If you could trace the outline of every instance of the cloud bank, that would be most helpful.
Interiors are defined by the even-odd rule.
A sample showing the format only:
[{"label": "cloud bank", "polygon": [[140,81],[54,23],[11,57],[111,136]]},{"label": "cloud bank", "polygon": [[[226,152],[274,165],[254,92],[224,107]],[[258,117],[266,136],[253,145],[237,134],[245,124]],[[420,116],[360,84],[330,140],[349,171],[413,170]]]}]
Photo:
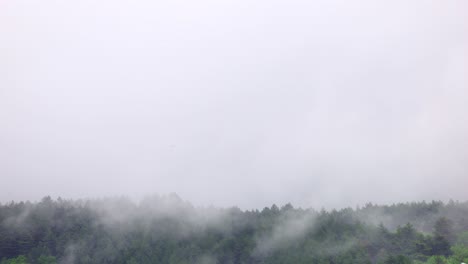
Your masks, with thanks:
[{"label": "cloud bank", "polygon": [[468,147],[468,22],[466,1],[333,1],[169,1],[73,1],[31,1],[19,0],[0,3],[0,178],[1,184],[0,201],[38,199],[48,194],[70,198],[126,194],[139,199],[147,194],[175,192],[198,205],[237,206],[244,208],[259,208],[273,203],[320,207],[352,206],[370,201],[382,203],[416,199],[467,199]]}]

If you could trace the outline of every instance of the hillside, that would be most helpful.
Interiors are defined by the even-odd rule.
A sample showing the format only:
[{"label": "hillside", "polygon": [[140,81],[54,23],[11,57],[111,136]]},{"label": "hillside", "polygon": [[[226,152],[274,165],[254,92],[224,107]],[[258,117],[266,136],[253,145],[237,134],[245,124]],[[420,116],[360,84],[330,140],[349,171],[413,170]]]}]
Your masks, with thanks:
[{"label": "hillside", "polygon": [[381,205],[368,204],[362,208],[334,210],[320,210],[295,208],[289,204],[279,207],[275,205],[259,210],[241,210],[235,207],[226,209],[195,207],[173,194],[166,196],[154,196],[135,203],[125,198],[109,198],[97,200],[56,200],[46,197],[37,203],[23,202],[12,202],[0,206],[0,257],[2,264],[13,263],[196,263],[204,264],[217,263],[423,263],[459,263],[468,260],[468,202],[450,202],[446,204],[436,201]]}]

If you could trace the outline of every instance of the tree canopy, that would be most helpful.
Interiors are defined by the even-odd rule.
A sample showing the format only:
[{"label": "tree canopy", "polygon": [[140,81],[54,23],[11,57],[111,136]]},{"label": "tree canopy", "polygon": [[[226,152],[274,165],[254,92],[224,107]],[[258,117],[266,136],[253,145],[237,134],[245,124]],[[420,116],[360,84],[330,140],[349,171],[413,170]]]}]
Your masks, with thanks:
[{"label": "tree canopy", "polygon": [[36,203],[16,202],[0,205],[0,264],[36,263],[40,264],[53,263],[193,263],[205,264],[218,263],[335,263],[403,263],[455,263],[468,262],[468,224],[468,203],[454,202],[447,204],[438,201],[381,205],[368,204],[364,207],[355,209],[347,208],[332,211],[296,208],[289,204],[282,206],[273,205],[260,210],[242,210],[236,207],[230,208],[196,207],[174,195],[149,197],[137,204],[125,198],[111,198],[95,200],[69,200],[45,198]]}]

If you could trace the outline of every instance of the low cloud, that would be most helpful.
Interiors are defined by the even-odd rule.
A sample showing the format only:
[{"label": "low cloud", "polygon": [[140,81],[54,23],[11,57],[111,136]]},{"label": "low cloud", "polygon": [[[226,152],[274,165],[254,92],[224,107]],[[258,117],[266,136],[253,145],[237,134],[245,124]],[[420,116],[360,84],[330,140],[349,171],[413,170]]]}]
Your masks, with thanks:
[{"label": "low cloud", "polygon": [[307,235],[314,225],[316,217],[316,215],[311,213],[302,213],[298,214],[296,213],[288,212],[281,215],[276,219],[272,229],[259,237],[257,239],[256,243],[257,245],[254,251],[254,255],[266,255],[280,249],[287,248]]}]

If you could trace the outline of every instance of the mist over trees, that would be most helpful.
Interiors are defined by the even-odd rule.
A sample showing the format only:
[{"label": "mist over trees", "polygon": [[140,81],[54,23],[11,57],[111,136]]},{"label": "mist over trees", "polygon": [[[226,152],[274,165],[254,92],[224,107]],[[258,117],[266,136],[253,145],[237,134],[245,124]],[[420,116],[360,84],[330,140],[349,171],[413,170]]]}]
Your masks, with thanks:
[{"label": "mist over trees", "polygon": [[0,264],[27,263],[195,263],[203,264],[222,263],[395,263],[458,263],[468,261],[468,202],[419,202],[384,205],[368,204],[362,207],[328,211],[322,210],[295,208],[290,204],[266,207],[261,210],[242,210],[235,208],[195,207],[174,194],[148,197],[137,203],[123,197],[89,200],[71,200],[44,198],[39,202],[13,202],[0,205]]},{"label": "mist over trees", "polygon": [[[321,0],[256,1],[182,0],[170,1],[139,0],[0,0],[0,201],[0,264],[397,264],[468,264],[468,201],[468,137],[468,0],[429,1]],[[153,195],[175,191],[179,194]]]}]

